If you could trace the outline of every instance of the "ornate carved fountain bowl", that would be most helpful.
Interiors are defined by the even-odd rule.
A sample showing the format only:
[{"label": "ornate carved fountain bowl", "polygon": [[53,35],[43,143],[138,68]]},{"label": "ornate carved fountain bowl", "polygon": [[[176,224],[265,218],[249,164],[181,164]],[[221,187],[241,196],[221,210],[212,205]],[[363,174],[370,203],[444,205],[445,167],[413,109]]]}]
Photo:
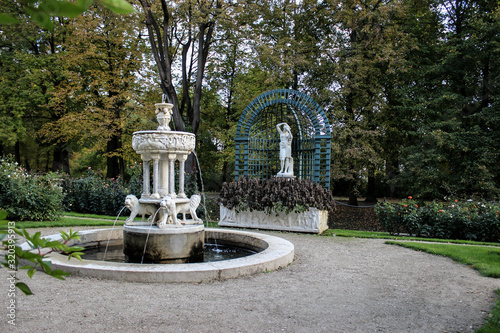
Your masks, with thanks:
[{"label": "ornate carved fountain bowl", "polygon": [[195,147],[195,134],[186,132],[174,131],[145,130],[147,131],[140,131],[134,132],[132,140],[132,148],[139,154],[144,154],[173,153],[189,153],[193,151]]}]

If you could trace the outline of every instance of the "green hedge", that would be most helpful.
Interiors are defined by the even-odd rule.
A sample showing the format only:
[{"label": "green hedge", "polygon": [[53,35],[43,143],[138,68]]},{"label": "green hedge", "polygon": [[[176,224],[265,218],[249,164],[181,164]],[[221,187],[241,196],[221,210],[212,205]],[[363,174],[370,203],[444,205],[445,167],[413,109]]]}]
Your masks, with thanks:
[{"label": "green hedge", "polygon": [[64,198],[63,202],[66,210],[79,213],[85,213],[114,216],[118,214],[123,207],[126,195],[130,193],[130,189],[124,187],[121,179],[108,179],[103,177],[89,168],[86,176],[78,178],[66,178],[63,183]]},{"label": "green hedge", "polygon": [[60,218],[61,206],[63,196],[62,191],[59,185],[60,181],[60,175],[55,173],[50,173],[41,175],[29,173],[15,163],[11,162],[7,157],[0,160],[0,209],[5,210],[8,214],[8,219],[14,221],[22,221],[29,220],[33,221],[56,220]]},{"label": "green hedge", "polygon": [[439,202],[419,203],[411,198],[396,204],[383,203],[376,206],[375,211],[380,222],[388,232],[393,234],[406,233],[419,237],[450,239],[460,239],[491,242],[500,242],[500,205],[496,202],[463,201],[455,200],[447,202]]}]

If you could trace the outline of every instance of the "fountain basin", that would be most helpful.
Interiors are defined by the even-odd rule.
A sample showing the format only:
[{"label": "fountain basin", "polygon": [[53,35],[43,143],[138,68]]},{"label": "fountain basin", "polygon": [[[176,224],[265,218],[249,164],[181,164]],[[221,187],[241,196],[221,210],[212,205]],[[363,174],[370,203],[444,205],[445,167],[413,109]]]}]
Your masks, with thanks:
[{"label": "fountain basin", "polygon": [[[67,256],[55,253],[50,254],[46,257],[52,262],[52,268],[63,270],[77,276],[85,276],[122,281],[141,282],[205,282],[235,278],[271,271],[288,266],[294,260],[294,247],[292,243],[281,238],[269,235],[245,231],[216,229],[205,229],[205,238],[215,239],[221,244],[242,246],[260,252],[246,257],[221,261],[201,263],[179,264],[149,264],[145,265],[129,263],[121,263],[91,260],[85,260],[80,261],[75,259],[68,260]],[[121,228],[105,229],[80,231],[81,241],[69,245],[80,245],[86,247],[99,246],[106,246],[108,239],[116,242],[124,236]],[[61,239],[60,234],[48,236],[51,240]],[[23,249],[29,249],[29,244],[23,243]]]},{"label": "fountain basin", "polygon": [[203,225],[186,225],[181,227],[173,226],[161,229],[156,226],[143,226],[125,225],[123,228],[123,251],[130,261],[137,262],[145,262],[164,263],[175,260],[181,263],[185,260],[199,257],[203,255],[203,251],[205,234]]},{"label": "fountain basin", "polygon": [[146,131],[138,131],[133,133],[132,144],[133,149],[139,154],[152,154],[175,153],[182,153],[189,154],[195,147],[196,139],[195,134],[186,132],[174,131],[144,130]]}]

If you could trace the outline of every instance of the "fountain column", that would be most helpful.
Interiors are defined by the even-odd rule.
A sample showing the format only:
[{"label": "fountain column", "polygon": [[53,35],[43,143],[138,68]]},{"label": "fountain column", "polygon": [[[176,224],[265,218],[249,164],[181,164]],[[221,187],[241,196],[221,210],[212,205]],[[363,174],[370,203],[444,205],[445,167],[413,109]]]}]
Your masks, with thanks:
[{"label": "fountain column", "polygon": [[152,198],[159,199],[160,197],[159,192],[158,194],[159,184],[159,155],[151,155],[151,156],[153,160],[153,192],[151,196]]},{"label": "fountain column", "polygon": [[184,185],[185,177],[185,162],[187,158],[187,154],[181,154],[178,159],[179,161],[179,197],[183,198],[187,197],[184,190],[185,184]]},{"label": "fountain column", "polygon": [[159,193],[161,197],[168,195],[169,185],[169,165],[168,160],[165,159],[163,155],[162,157],[161,155],[159,164],[160,172],[160,182],[159,180],[160,186]]},{"label": "fountain column", "polygon": [[177,155],[175,154],[168,154],[169,166],[170,177],[169,178],[169,195],[172,199],[176,198],[175,187],[175,162]]},{"label": "fountain column", "polygon": [[150,161],[149,157],[145,156],[146,155],[141,155],[141,157],[143,161],[143,192],[141,197],[144,198],[148,198],[150,195]]}]

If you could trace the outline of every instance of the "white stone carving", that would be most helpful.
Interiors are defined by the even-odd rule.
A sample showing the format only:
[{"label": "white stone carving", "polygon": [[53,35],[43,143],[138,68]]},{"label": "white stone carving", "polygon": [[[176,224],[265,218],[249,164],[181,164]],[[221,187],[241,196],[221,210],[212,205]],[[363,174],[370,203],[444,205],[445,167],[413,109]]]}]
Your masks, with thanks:
[{"label": "white stone carving", "polygon": [[[159,125],[157,130],[134,132],[132,139],[132,146],[135,151],[140,154],[143,161],[143,174],[144,184],[141,199],[155,199],[159,205],[162,197],[167,195],[174,199],[177,197],[186,198],[184,191],[184,170],[185,162],[189,154],[194,150],[196,142],[196,136],[192,133],[175,131],[171,131],[168,126],[172,113],[172,104],[166,103],[155,103],[157,119]],[[175,171],[176,161],[179,161],[179,196],[175,192]],[[151,192],[149,186],[151,179],[151,175],[150,168],[152,168],[153,188]]]},{"label": "white stone carving", "polygon": [[189,201],[190,202],[181,202],[177,204],[177,214],[180,214],[179,213],[183,215],[183,221],[186,222],[186,214],[190,214],[193,221],[197,222],[201,225],[203,223],[201,219],[199,219],[196,213],[196,211],[201,202],[201,196],[199,195],[192,195]]},{"label": "white stone carving", "polygon": [[[201,224],[204,222],[197,216],[196,211],[198,207],[201,202],[201,195],[192,195],[189,200],[175,200],[168,196],[164,197],[160,203],[160,207],[163,215],[158,225],[160,228],[165,226],[167,224],[174,224],[181,225],[177,218],[177,214],[182,214],[183,218],[182,219],[182,224]],[[191,220],[186,219],[186,214],[191,214]]]},{"label": "white stone carving", "polygon": [[195,135],[192,133],[173,131],[168,132],[148,131],[139,131],[134,133],[132,140],[132,146],[135,151],[140,154],[151,153],[160,153],[167,152],[171,153],[175,152],[184,153],[190,153],[195,147]]},{"label": "white stone carving", "polygon": [[140,204],[138,198],[134,195],[127,195],[125,201],[125,205],[131,212],[130,217],[126,220],[126,224],[129,225],[133,224],[134,220],[137,215],[142,215],[142,221],[144,222],[146,215],[149,215],[148,222],[150,222],[155,215],[157,210],[157,206],[150,204]]},{"label": "white stone carving", "polygon": [[160,203],[160,208],[162,212],[162,217],[158,223],[158,226],[161,230],[161,228],[165,228],[168,224],[173,224],[177,226],[181,226],[181,223],[178,221],[177,216],[177,212],[176,205],[174,201],[171,197],[167,196],[163,198],[163,199]]},{"label": "white stone carving", "polygon": [[263,211],[250,211],[248,210],[237,212],[233,209],[229,209],[221,205],[220,208],[220,219],[219,226],[250,228],[300,232],[315,233],[320,234],[328,229],[328,211],[311,208],[307,211],[302,213],[298,213],[292,212],[287,214],[284,212],[277,214],[273,212],[270,215]]},{"label": "white stone carving", "polygon": [[[132,212],[124,228],[124,253],[130,258],[143,261],[144,257],[153,262],[174,259],[184,260],[191,257],[195,258],[203,255],[204,239],[204,226],[196,214],[196,209],[200,203],[201,199],[199,195],[195,195],[188,199],[185,193],[184,167],[188,156],[195,148],[196,139],[193,133],[171,131],[169,124],[172,114],[172,104],[166,103],[158,103],[155,110],[159,126],[155,130],[133,132],[132,147],[140,155],[143,162],[143,191],[139,201],[133,194],[127,197],[126,203]],[[134,222],[134,217],[138,214],[151,215],[147,222]],[[148,238],[151,230],[158,231],[152,233],[153,240]],[[177,217],[178,213],[182,213],[182,223]],[[191,214],[191,220],[186,219],[186,213]],[[179,185],[179,194],[176,193],[176,184]],[[151,229],[152,223],[156,223],[155,227]],[[149,187],[152,179],[152,191]],[[191,231],[196,227],[196,233]],[[179,175],[178,182],[175,176]],[[146,246],[148,239],[150,243]]]},{"label": "white stone carving", "polygon": [[157,129],[159,131],[170,131],[170,127],[168,125],[171,119],[172,114],[172,110],[173,104],[167,103],[159,103],[155,104],[156,111],[155,109],[155,111],[159,125]]},{"label": "white stone carving", "polygon": [[276,177],[289,177],[289,178],[293,177],[293,167],[292,148],[291,148],[293,137],[291,130],[289,125],[285,123],[279,123],[276,127],[280,135],[280,160],[281,168]]}]

